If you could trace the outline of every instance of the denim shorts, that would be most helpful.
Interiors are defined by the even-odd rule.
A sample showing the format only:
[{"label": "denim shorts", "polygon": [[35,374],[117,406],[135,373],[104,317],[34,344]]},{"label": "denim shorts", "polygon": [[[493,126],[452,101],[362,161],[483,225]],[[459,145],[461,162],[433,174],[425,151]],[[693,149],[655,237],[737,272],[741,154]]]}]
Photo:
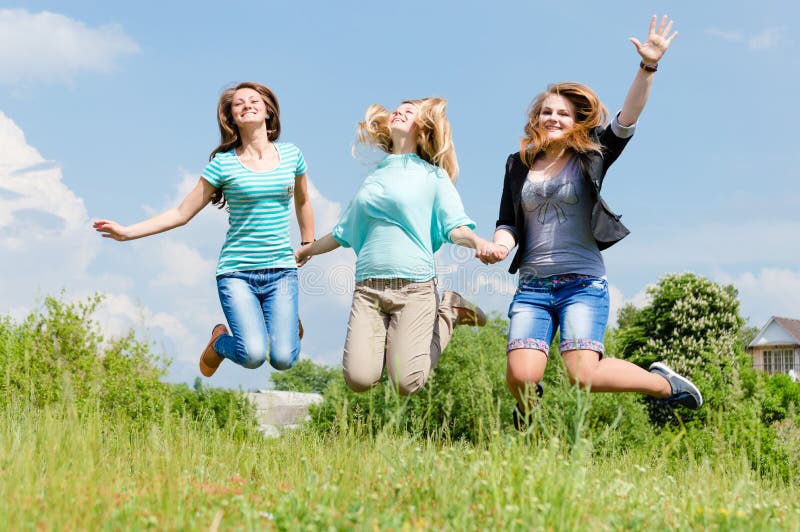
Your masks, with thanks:
[{"label": "denim shorts", "polygon": [[602,358],[604,351],[604,338],[609,312],[609,296],[607,282],[602,278],[577,274],[565,274],[542,278],[521,278],[508,313],[510,320],[507,348],[507,352],[516,349],[533,349],[542,351],[547,355],[556,330],[560,328],[559,352],[582,349],[598,352]]}]

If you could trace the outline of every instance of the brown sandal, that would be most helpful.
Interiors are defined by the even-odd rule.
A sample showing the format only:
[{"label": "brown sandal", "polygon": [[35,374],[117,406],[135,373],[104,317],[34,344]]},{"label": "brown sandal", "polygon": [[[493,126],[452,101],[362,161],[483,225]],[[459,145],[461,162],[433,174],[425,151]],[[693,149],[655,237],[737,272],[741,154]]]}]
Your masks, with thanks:
[{"label": "brown sandal", "polygon": [[199,364],[201,373],[206,377],[212,376],[216,371],[224,359],[224,358],[218,355],[214,349],[214,343],[222,334],[228,334],[228,328],[223,324],[217,324],[212,330],[211,337],[208,344],[202,353]]},{"label": "brown sandal", "polygon": [[487,318],[483,310],[479,307],[463,298],[459,293],[452,291],[445,291],[442,296],[441,306],[448,306],[452,308],[456,311],[457,317],[455,325],[484,326],[487,322]]}]

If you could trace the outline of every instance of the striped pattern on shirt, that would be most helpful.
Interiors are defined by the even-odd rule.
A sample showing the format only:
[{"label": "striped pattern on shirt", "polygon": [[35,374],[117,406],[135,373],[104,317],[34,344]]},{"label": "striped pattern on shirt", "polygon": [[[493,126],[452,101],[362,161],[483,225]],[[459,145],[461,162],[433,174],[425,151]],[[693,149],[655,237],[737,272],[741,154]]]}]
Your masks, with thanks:
[{"label": "striped pattern on shirt", "polygon": [[289,234],[290,203],[294,194],[295,178],[306,172],[306,164],[300,151],[293,143],[274,143],[280,158],[279,167],[269,172],[254,172],[243,165],[233,150],[216,154],[206,167],[201,176],[213,186],[223,191],[229,208],[229,228],[220,253],[216,274],[234,271],[244,271],[271,268],[291,268],[296,267]]}]

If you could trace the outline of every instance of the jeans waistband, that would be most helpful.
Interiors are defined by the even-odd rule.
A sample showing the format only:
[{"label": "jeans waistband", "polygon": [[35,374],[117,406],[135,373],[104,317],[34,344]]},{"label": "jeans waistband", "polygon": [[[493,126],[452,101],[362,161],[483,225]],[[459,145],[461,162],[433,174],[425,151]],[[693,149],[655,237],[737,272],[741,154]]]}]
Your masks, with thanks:
[{"label": "jeans waistband", "polygon": [[589,275],[568,273],[569,274],[562,274],[545,277],[534,277],[530,276],[526,277],[520,277],[519,282],[520,285],[527,284],[533,284],[540,287],[557,288],[564,285],[591,279],[597,279],[597,277]]}]

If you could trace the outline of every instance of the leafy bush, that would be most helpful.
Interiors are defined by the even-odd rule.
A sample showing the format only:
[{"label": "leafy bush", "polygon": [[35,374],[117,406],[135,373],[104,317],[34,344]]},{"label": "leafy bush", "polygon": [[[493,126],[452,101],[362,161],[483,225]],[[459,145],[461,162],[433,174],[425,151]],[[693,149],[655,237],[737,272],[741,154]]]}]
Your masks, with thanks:
[{"label": "leafy bush", "polygon": [[72,404],[78,412],[97,411],[109,416],[121,416],[144,423],[162,422],[165,416],[180,414],[196,421],[222,427],[240,428],[255,427],[254,412],[246,399],[236,392],[208,389],[194,390],[161,382],[166,366],[165,359],[152,353],[148,344],[137,339],[132,333],[105,343],[92,315],[102,298],[94,295],[81,303],[67,303],[52,297],[45,298],[41,311],[32,312],[22,323],[15,323],[9,317],[0,318],[0,394],[4,399],[0,408],[41,407],[51,404]]},{"label": "leafy bush", "polygon": [[324,365],[315,363],[312,360],[304,359],[298,361],[291,369],[279,372],[273,372],[270,377],[275,390],[303,392],[310,393],[322,393],[328,386],[331,381],[341,374],[341,371]]},{"label": "leafy bush", "polygon": [[[721,286],[703,277],[688,273],[666,275],[654,286],[647,288],[651,300],[642,310],[629,306],[620,311],[619,328],[613,336],[613,342],[617,355],[645,368],[654,361],[662,361],[677,371],[690,377],[702,391],[706,404],[712,408],[724,408],[743,398],[740,369],[749,366],[749,357],[744,352],[739,341],[743,321],[740,315],[736,291],[733,286]],[[653,419],[662,422],[675,418],[660,402],[648,401]],[[701,419],[709,409],[705,408],[696,412],[682,411],[683,420]]]},{"label": "leafy bush", "polygon": [[39,406],[64,401],[74,402],[79,408],[91,403],[108,412],[121,410],[133,418],[143,415],[149,417],[163,409],[163,386],[159,380],[164,374],[163,361],[151,354],[148,346],[130,335],[110,342],[107,347],[102,346],[103,338],[91,316],[100,301],[100,296],[94,296],[83,302],[68,304],[51,297],[45,299],[42,312],[33,312],[19,325],[6,318],[0,324],[0,373],[3,377],[0,383],[0,393],[9,399],[5,404],[23,402]]},{"label": "leafy bush", "polygon": [[797,417],[797,413],[800,408],[800,383],[794,382],[787,374],[776,374],[772,375],[764,375],[765,396],[762,402],[762,419],[764,423],[769,424],[782,421],[788,418],[792,421],[796,422],[800,421]]},{"label": "leafy bush", "polygon": [[172,413],[194,420],[211,427],[230,430],[237,435],[253,434],[257,429],[254,405],[242,394],[236,391],[202,386],[202,382],[197,380],[193,390],[184,384],[173,384],[167,385],[170,399],[170,409]]}]

